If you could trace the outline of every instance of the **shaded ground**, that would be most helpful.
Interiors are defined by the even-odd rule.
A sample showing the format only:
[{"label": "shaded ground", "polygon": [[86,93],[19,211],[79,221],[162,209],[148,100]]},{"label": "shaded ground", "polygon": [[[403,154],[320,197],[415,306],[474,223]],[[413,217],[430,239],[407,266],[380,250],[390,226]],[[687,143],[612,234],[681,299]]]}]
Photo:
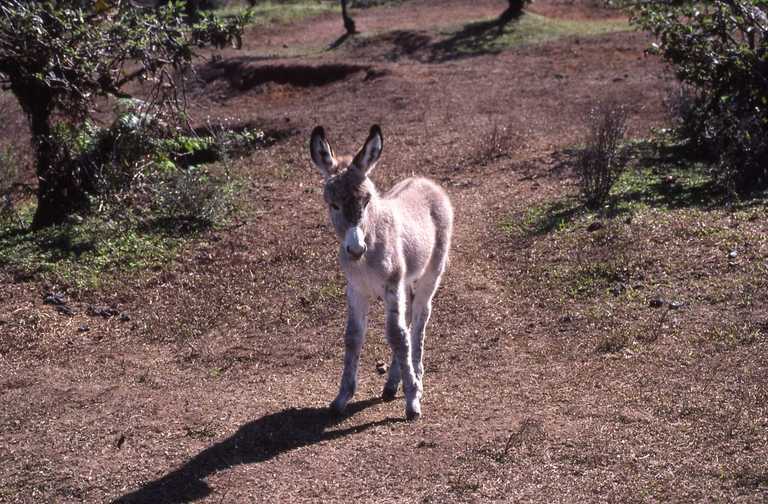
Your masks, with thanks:
[{"label": "shaded ground", "polygon": [[[239,171],[248,178],[247,210],[232,227],[203,236],[167,270],[119,278],[100,291],[65,293],[76,314],[66,317],[43,303],[42,293],[57,286],[0,275],[0,502],[232,502],[343,501],[388,502],[765,501],[768,497],[767,285],[768,253],[764,207],[709,211],[681,197],[677,206],[639,207],[630,219],[616,218],[594,233],[586,230],[591,218],[569,216],[548,227],[549,205],[574,192],[574,180],[558,168],[557,153],[583,139],[583,118],[597,97],[622,100],[632,112],[631,133],[640,137],[664,120],[665,73],[659,61],[642,55],[648,39],[634,32],[527,45],[495,54],[430,63],[407,57],[385,62],[346,42],[336,52],[271,59],[272,76],[287,65],[356,65],[366,69],[303,87],[288,79],[265,79],[248,86],[216,75],[195,92],[195,114],[262,124],[298,133],[239,163]],[[324,123],[338,152],[355,151],[372,123],[382,123],[387,145],[374,179],[383,189],[411,173],[427,174],[447,187],[456,208],[456,235],[449,272],[437,298],[427,340],[425,415],[418,423],[405,423],[403,401],[381,403],[377,361],[388,361],[380,304],[375,307],[361,366],[361,384],[351,417],[333,420],[323,407],[334,397],[340,372],[344,282],[336,263],[336,247],[322,203],[319,174],[309,164],[306,145],[312,126]],[[505,2],[423,1],[361,11],[356,19],[360,30],[422,30],[430,26],[455,26],[502,11]],[[253,35],[238,58],[259,57],[265,48],[326,47],[340,32],[340,19],[324,17]],[[602,18],[614,13],[541,0],[533,7],[541,14]],[[88,304],[110,305],[128,317],[88,316]],[[637,192],[630,201],[647,201]]]}]

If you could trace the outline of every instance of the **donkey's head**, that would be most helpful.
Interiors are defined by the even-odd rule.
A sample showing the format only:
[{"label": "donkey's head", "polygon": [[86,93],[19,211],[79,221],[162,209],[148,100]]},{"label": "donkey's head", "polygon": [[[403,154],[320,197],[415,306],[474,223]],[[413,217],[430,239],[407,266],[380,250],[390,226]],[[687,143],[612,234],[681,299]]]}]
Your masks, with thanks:
[{"label": "donkey's head", "polygon": [[339,238],[343,244],[343,249],[352,260],[359,260],[367,250],[366,237],[369,226],[368,214],[378,198],[378,192],[367,175],[372,171],[382,152],[383,140],[380,127],[376,124],[370,128],[368,139],[354,158],[344,157],[337,158],[326,138],[324,130],[320,125],[313,130],[310,141],[310,152],[313,161],[325,178],[324,198],[329,208],[330,217]]}]

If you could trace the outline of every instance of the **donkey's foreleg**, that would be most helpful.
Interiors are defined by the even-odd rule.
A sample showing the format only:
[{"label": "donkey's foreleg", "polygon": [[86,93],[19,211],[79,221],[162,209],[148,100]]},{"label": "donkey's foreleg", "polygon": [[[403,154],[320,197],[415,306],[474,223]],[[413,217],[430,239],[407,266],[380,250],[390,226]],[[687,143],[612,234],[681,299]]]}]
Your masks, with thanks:
[{"label": "donkey's foreleg", "polygon": [[367,327],[368,300],[365,296],[361,295],[348,286],[347,291],[348,316],[344,339],[345,347],[344,366],[338,395],[331,404],[331,408],[338,413],[342,413],[353,396],[357,387],[357,377],[359,361]]},{"label": "donkey's foreleg", "polygon": [[419,394],[419,386],[412,365],[410,337],[405,318],[406,312],[406,304],[405,289],[402,283],[387,288],[385,295],[386,311],[386,333],[388,341],[399,366],[406,402],[406,415],[408,419],[417,419],[421,413]]}]

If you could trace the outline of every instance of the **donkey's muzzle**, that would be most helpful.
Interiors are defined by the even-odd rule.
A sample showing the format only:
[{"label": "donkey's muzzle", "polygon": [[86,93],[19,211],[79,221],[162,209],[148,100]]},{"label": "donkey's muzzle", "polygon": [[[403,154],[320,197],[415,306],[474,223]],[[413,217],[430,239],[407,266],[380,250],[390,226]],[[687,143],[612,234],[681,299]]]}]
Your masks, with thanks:
[{"label": "donkey's muzzle", "polygon": [[364,232],[359,226],[349,227],[345,234],[344,248],[349,257],[353,260],[359,260],[366,251],[367,249]]},{"label": "donkey's muzzle", "polygon": [[346,251],[350,258],[354,260],[359,260],[363,256],[367,249],[367,248],[364,244],[361,248],[357,248],[349,246],[346,247]]}]

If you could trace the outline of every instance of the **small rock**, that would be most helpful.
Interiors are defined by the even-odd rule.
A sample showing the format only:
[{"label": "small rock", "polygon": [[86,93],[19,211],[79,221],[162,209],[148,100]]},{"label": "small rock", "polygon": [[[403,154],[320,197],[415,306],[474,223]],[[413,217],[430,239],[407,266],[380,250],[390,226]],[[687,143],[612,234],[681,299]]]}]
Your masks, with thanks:
[{"label": "small rock", "polygon": [[64,305],[66,302],[64,295],[60,293],[52,292],[44,295],[44,304],[60,305]]},{"label": "small rock", "polygon": [[90,328],[87,324],[83,324],[78,327],[78,332],[82,333],[87,332],[91,329]]},{"label": "small rock", "polygon": [[736,250],[733,250],[729,252],[728,257],[732,259],[737,257],[737,255],[738,255]]},{"label": "small rock", "polygon": [[662,298],[652,298],[649,302],[649,306],[653,308],[660,308],[660,307],[664,306],[665,302]]},{"label": "small rock", "polygon": [[622,282],[617,282],[610,290],[610,292],[615,296],[617,296],[623,293],[627,288],[626,284]]},{"label": "small rock", "polygon": [[35,278],[34,273],[23,271],[16,271],[13,275],[13,283],[20,283],[27,282]]},{"label": "small rock", "polygon": [[100,316],[104,318],[109,318],[118,315],[119,311],[116,309],[111,307],[90,305],[88,309],[89,314],[93,316]]},{"label": "small rock", "polygon": [[667,175],[662,179],[663,181],[664,186],[668,187],[674,185],[677,181],[677,177],[673,175]]},{"label": "small rock", "polygon": [[598,220],[593,222],[587,227],[587,231],[591,232],[602,229],[605,225],[600,221]]},{"label": "small rock", "polygon": [[669,304],[670,309],[676,310],[681,308],[684,306],[684,302],[680,301],[671,301]]},{"label": "small rock", "polygon": [[386,373],[388,369],[387,365],[383,362],[379,360],[376,364],[376,369],[378,373],[378,374],[382,375]]},{"label": "small rock", "polygon": [[68,316],[73,316],[76,312],[71,308],[65,305],[56,305],[55,308],[57,312],[64,314]]}]

